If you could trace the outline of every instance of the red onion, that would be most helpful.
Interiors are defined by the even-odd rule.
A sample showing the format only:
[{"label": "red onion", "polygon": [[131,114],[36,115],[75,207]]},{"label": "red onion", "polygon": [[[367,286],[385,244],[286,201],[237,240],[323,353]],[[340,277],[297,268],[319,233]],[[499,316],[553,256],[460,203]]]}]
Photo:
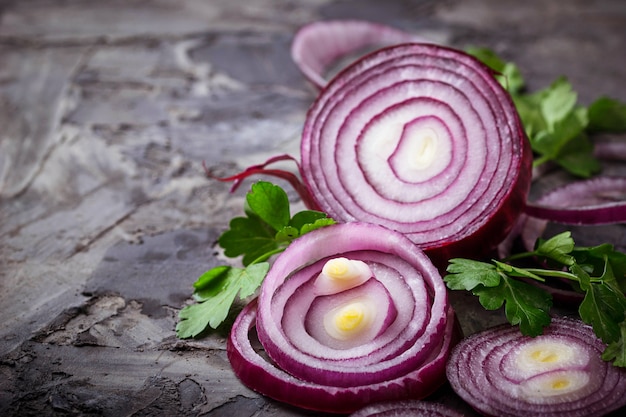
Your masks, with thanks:
[{"label": "red onion", "polygon": [[323,88],[327,82],[324,78],[329,66],[334,62],[350,54],[359,52],[367,47],[381,47],[410,42],[426,42],[422,38],[400,30],[377,23],[357,20],[338,20],[334,21],[319,21],[303,26],[298,32],[294,38],[291,49],[291,57],[306,77],[318,88]]},{"label": "red onion", "polygon": [[[263,283],[257,303],[247,306],[235,322],[229,339],[228,355],[235,373],[248,387],[270,397],[302,408],[339,413],[350,413],[372,402],[426,397],[445,381],[445,363],[452,345],[458,336],[452,309],[449,305],[445,286],[437,270],[423,252],[403,235],[380,226],[355,222],[330,226],[309,233],[295,240],[274,262]],[[362,302],[374,316],[362,332],[343,340],[324,325],[324,318],[331,317],[338,307],[355,305]],[[337,258],[345,258],[352,262],[364,261],[368,272],[350,288],[338,287],[335,293],[325,284],[321,284],[323,267]],[[255,352],[250,341],[254,326],[269,360]]]},{"label": "red onion", "polygon": [[531,152],[515,109],[508,95],[493,77],[491,71],[472,57],[456,50],[430,44],[404,44],[376,51],[342,71],[322,92],[309,111],[302,136],[301,151],[303,179],[322,210],[340,222],[359,221],[374,223],[401,231],[433,257],[446,260],[451,256],[493,249],[506,235],[523,207],[531,180]]},{"label": "red onion", "polygon": [[369,405],[358,411],[350,415],[350,417],[401,417],[405,416],[420,417],[463,417],[463,414],[444,405],[443,404],[413,400],[405,400],[407,401],[390,402],[373,404]]},{"label": "red onion", "polygon": [[518,329],[507,324],[470,336],[458,344],[451,355],[447,367],[447,375],[452,388],[469,404],[484,415],[504,417],[521,416],[552,417],[601,416],[626,405],[626,371],[602,360],[601,355],[605,346],[595,335],[591,327],[576,319],[564,318],[553,318],[552,323],[541,336],[533,338],[521,335]]}]

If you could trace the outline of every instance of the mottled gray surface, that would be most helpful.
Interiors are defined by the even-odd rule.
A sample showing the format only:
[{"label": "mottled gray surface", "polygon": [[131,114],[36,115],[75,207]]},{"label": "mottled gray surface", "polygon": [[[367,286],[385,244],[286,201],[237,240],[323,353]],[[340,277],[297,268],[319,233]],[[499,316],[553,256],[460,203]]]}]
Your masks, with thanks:
[{"label": "mottled gray surface", "polygon": [[[324,18],[363,18],[387,23],[455,46],[484,45],[519,63],[532,89],[542,87],[561,74],[567,74],[585,104],[604,93],[626,101],[626,3],[620,0],[583,1],[501,0],[440,1],[310,0],[167,0],[151,1],[21,0],[0,4],[0,385],[0,415],[134,415],[288,416],[306,414],[262,398],[242,386],[234,377],[225,356],[223,331],[196,341],[177,341],[174,332],[178,310],[189,298],[194,279],[217,262],[213,243],[233,216],[240,213],[245,190],[229,196],[226,185],[206,180],[201,165],[203,160],[218,174],[229,174],[278,153],[298,154],[298,141],[306,110],[316,95],[288,58],[292,35],[303,23]],[[503,320],[500,312],[483,313],[472,297],[454,293],[453,301],[461,313],[461,324],[468,333]],[[576,229],[582,242],[610,241],[626,249],[623,226]],[[555,173],[534,188],[534,194],[567,179]],[[464,406],[445,388],[433,399]],[[625,174],[619,163],[605,167],[609,173]]]}]

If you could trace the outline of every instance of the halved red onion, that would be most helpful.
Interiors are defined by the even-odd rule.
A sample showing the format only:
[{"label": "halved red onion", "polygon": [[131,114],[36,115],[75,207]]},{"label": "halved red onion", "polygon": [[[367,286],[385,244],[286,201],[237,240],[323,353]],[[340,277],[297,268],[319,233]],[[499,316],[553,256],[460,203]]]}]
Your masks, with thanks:
[{"label": "halved red onion", "polygon": [[367,47],[381,47],[410,42],[427,42],[423,38],[379,23],[357,20],[332,20],[330,21],[317,21],[304,26],[298,31],[294,37],[291,48],[291,55],[293,60],[305,76],[318,88],[323,88],[327,83],[325,75],[332,63],[348,55],[359,52]]},{"label": "halved red onion", "polygon": [[626,178],[620,177],[597,177],[589,180],[575,182],[556,189],[545,195],[535,202],[528,202],[525,211],[528,215],[537,218],[565,224],[592,225],[619,223],[626,222]]},{"label": "halved red onion", "polygon": [[383,403],[371,404],[356,412],[350,415],[350,417],[405,417],[409,416],[416,417],[462,417],[465,415],[443,404],[416,400],[405,400],[407,401],[387,402]]},{"label": "halved red onion", "polygon": [[403,44],[376,51],[345,69],[324,89],[309,111],[302,136],[301,151],[303,179],[322,210],[340,222],[359,221],[379,224],[402,232],[436,259],[448,259],[453,255],[490,251],[505,237],[524,205],[531,181],[531,151],[518,116],[509,96],[496,81],[489,69],[472,57],[456,50],[429,44]]},{"label": "halved red onion", "polygon": [[[256,305],[247,306],[235,323],[229,340],[228,355],[236,374],[248,387],[272,398],[304,408],[339,413],[351,412],[371,402],[425,397],[445,382],[445,363],[452,345],[458,336],[452,309],[448,302],[445,286],[437,270],[424,253],[402,234],[377,225],[353,222],[333,225],[309,233],[297,239],[275,260],[264,282]],[[366,262],[374,276],[352,287],[331,294],[325,286],[315,286],[326,261],[339,257]],[[367,328],[352,339],[338,339],[325,326],[323,317],[352,302],[364,304],[374,317]],[[254,326],[269,360],[264,358],[253,350],[250,340]]]},{"label": "halved red onion", "polygon": [[452,351],[447,367],[448,380],[455,392],[469,404],[484,415],[506,417],[521,416],[554,417],[601,416],[626,405],[626,371],[602,360],[601,356],[605,346],[595,335],[592,328],[576,319],[566,318],[553,318],[551,325],[545,329],[543,335],[532,338],[521,334],[518,329],[507,324],[478,333],[465,339]]}]

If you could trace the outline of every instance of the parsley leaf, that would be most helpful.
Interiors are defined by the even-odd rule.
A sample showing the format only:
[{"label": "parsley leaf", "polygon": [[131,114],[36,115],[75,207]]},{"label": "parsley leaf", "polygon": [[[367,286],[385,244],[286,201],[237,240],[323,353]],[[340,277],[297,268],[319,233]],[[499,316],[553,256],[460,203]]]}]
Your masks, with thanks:
[{"label": "parsley leaf", "polygon": [[552,299],[549,293],[530,284],[513,279],[511,277],[504,275],[501,280],[499,285],[494,287],[479,287],[474,290],[474,294],[478,296],[481,304],[486,310],[495,310],[505,305],[505,314],[508,321],[513,325],[519,325],[522,333],[529,336],[536,336],[542,333],[544,327],[550,324],[550,318],[549,311],[552,305]]},{"label": "parsley leaf", "polygon": [[243,268],[223,267],[218,267],[203,274],[194,285],[196,289],[194,295],[198,303],[186,306],[179,313],[180,320],[176,327],[177,337],[182,338],[195,337],[201,333],[209,326],[215,329],[226,319],[233,303],[237,295],[242,300],[254,293],[263,280],[269,268],[267,261]]},{"label": "parsley leaf", "polygon": [[623,103],[617,100],[606,97],[601,97],[590,105],[588,110],[589,124],[590,131],[609,132],[626,132],[626,103]]},{"label": "parsley leaf", "polygon": [[445,276],[444,280],[449,288],[455,290],[463,289],[469,291],[480,285],[487,287],[493,287],[500,284],[500,275],[497,271],[494,265],[482,262],[465,259],[458,258],[451,259],[447,270],[450,274]]},{"label": "parsley leaf", "polygon": [[626,132],[626,103],[607,97],[600,97],[587,108],[579,104],[577,94],[568,80],[563,76],[558,78],[549,86],[535,92],[529,93],[524,91],[524,81],[518,67],[513,63],[504,61],[489,49],[469,47],[466,51],[494,70],[496,78],[510,94],[522,121],[532,148],[536,155],[534,163],[535,167],[551,160],[568,172],[579,177],[587,178],[600,171],[600,164],[593,154],[593,144],[588,135],[597,132]]},{"label": "parsley leaf", "polygon": [[570,253],[574,250],[575,244],[571,236],[571,232],[567,231],[554,236],[547,240],[539,240],[536,250],[534,251],[538,256],[542,256],[548,258],[566,265],[572,265],[574,262],[574,257]]},{"label": "parsley leaf", "polygon": [[602,359],[606,361],[613,361],[614,365],[621,367],[626,367],[626,321],[622,321],[619,325],[620,334],[620,338],[615,342],[609,344],[603,353]]},{"label": "parsley leaf", "polygon": [[215,267],[201,275],[194,284],[194,298],[197,303],[184,307],[179,313],[179,322],[176,329],[179,338],[195,337],[202,333],[207,327],[216,328],[225,320],[237,296],[242,300],[254,294],[266,275],[269,268],[268,259],[284,250],[294,239],[313,230],[336,223],[324,213],[310,210],[301,211],[291,217],[288,196],[282,188],[269,182],[260,181],[252,185],[251,189],[246,196],[244,209],[245,217],[237,217],[232,219],[227,230],[218,238],[218,243],[224,250],[224,255],[231,258],[240,257],[244,268],[238,268],[224,265]]},{"label": "parsley leaf", "polygon": [[495,71],[500,84],[512,94],[516,94],[524,88],[524,80],[518,67],[514,63],[504,61],[491,50],[483,47],[470,47],[465,50]]}]

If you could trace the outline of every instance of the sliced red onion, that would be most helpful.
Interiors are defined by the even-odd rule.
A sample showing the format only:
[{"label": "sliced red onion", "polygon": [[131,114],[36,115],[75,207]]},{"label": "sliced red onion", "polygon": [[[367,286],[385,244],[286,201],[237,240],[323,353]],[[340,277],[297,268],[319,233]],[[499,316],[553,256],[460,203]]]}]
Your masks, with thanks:
[{"label": "sliced red onion", "polygon": [[319,21],[303,26],[296,34],[293,40],[291,50],[292,59],[309,81],[319,88],[323,88],[327,83],[325,75],[332,63],[348,55],[360,52],[367,47],[381,47],[410,42],[427,42],[425,39],[403,31],[377,23],[357,20],[334,20],[332,21]]},{"label": "sliced red onion", "polygon": [[[228,354],[236,374],[250,388],[270,397],[302,408],[341,413],[351,412],[371,402],[423,397],[431,393],[445,381],[445,364],[450,348],[458,336],[454,321],[454,314],[448,303],[445,286],[437,270],[423,252],[403,235],[380,226],[356,222],[329,226],[309,233],[297,239],[276,259],[264,281],[256,306],[248,306],[234,324],[229,343]],[[339,257],[366,262],[373,276],[364,282],[356,281],[354,287],[329,293],[327,287],[315,285],[327,261]],[[337,338],[325,326],[324,319],[339,307],[352,304],[355,300],[374,312],[370,327],[348,339]],[[253,326],[269,360],[254,352],[250,340]]]},{"label": "sliced red onion", "polygon": [[545,195],[535,203],[528,202],[525,211],[530,216],[537,218],[565,224],[592,225],[619,223],[626,222],[626,178],[618,177],[597,177],[589,180],[572,183],[559,188]]},{"label": "sliced red onion", "polygon": [[478,249],[491,250],[504,238],[522,209],[530,186],[532,155],[521,124],[510,98],[494,78],[490,70],[472,57],[455,50],[430,44],[406,44],[383,49],[367,56],[340,73],[322,92],[309,111],[303,133],[301,149],[303,179],[322,210],[340,222],[361,221],[380,224],[403,233],[435,258],[447,259],[455,254],[475,253]]},{"label": "sliced red onion", "polygon": [[404,417],[408,416],[417,417],[462,417],[465,415],[443,404],[416,400],[407,400],[405,401],[389,402],[373,404],[369,405],[358,411],[350,415],[350,417]]},{"label": "sliced red onion", "polygon": [[601,416],[626,405],[626,371],[602,360],[601,356],[605,346],[595,335],[592,328],[576,319],[564,318],[553,318],[551,325],[545,329],[544,334],[535,338],[521,335],[518,329],[507,324],[478,333],[465,339],[454,349],[447,366],[447,377],[454,391],[474,408],[485,415],[507,417],[519,416],[554,417]]}]

